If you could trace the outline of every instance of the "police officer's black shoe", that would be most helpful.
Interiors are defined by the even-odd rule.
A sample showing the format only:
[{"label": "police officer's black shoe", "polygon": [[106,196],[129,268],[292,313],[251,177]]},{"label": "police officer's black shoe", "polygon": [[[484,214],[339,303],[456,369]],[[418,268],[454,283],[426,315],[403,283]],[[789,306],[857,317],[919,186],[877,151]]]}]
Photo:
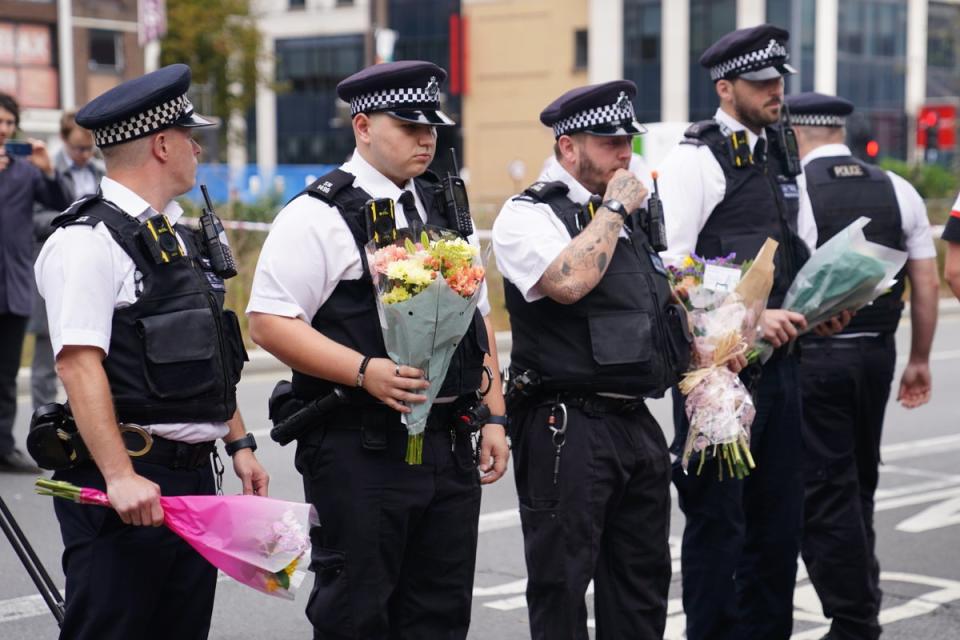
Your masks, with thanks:
[{"label": "police officer's black shoe", "polygon": [[4,455],[0,455],[0,473],[31,473],[29,474],[41,473],[41,469],[32,463],[22,451],[15,449],[9,453]]}]

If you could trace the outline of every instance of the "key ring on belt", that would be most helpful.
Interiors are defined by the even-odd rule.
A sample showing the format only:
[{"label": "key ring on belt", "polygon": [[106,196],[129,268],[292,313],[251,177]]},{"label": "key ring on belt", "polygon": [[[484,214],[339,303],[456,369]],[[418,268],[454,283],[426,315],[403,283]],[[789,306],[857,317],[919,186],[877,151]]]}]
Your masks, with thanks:
[{"label": "key ring on belt", "polygon": [[[565,433],[567,428],[568,416],[568,410],[564,402],[558,402],[552,407],[548,423],[548,427],[552,433],[552,441],[555,447],[562,447],[565,442]],[[557,424],[557,417],[559,413],[559,427]]]}]

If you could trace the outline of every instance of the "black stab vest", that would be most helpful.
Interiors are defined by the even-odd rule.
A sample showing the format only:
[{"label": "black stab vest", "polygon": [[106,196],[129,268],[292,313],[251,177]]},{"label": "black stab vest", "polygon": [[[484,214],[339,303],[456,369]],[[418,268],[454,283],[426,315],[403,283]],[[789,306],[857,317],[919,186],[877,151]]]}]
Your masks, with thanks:
[{"label": "black stab vest", "polygon": [[800,268],[809,256],[809,252],[797,234],[797,221],[799,206],[799,193],[795,178],[783,175],[783,152],[776,143],[777,135],[775,129],[767,128],[768,160],[764,163],[747,163],[739,167],[734,164],[729,137],[723,133],[715,119],[694,123],[685,133],[686,139],[680,144],[707,145],[723,170],[726,183],[724,198],[710,214],[698,237],[696,252],[699,256],[710,259],[735,253],[738,264],[754,258],[768,237],[780,242],[775,257],[774,283],[768,302],[768,308],[779,308],[789,287]]},{"label": "black stab vest", "polygon": [[[382,335],[372,280],[368,268],[365,247],[372,238],[363,206],[372,197],[353,184],[354,175],[337,169],[318,179],[297,196],[310,195],[337,209],[353,235],[363,266],[361,279],[341,281],[311,320],[311,325],[326,337],[368,356],[388,358]],[[459,396],[475,392],[482,384],[484,354],[489,352],[486,329],[480,310],[475,310],[472,324],[456,349],[438,397]],[[440,207],[439,180],[429,172],[414,180],[416,192],[427,212],[427,225],[453,230],[455,226],[449,222]],[[300,399],[309,400],[332,393],[334,383],[294,370],[291,375],[294,392]],[[378,402],[364,390],[357,389],[350,394],[353,403],[370,404]],[[325,209],[317,215],[331,215]]]},{"label": "black stab vest", "polygon": [[[691,340],[682,308],[672,303],[671,292],[662,262],[650,245],[643,231],[630,224],[629,238],[619,238],[606,272],[596,287],[576,303],[565,306],[546,297],[531,303],[525,301],[519,289],[508,280],[504,280],[506,306],[510,315],[513,338],[510,368],[518,371],[533,370],[540,375],[543,391],[608,392],[647,397],[660,397],[688,368]],[[581,231],[577,221],[581,206],[569,199],[567,186],[561,182],[541,183],[532,186],[516,199],[547,203],[573,238]]]},{"label": "black stab vest", "polygon": [[[905,250],[906,244],[902,228],[901,213],[892,181],[884,171],[850,156],[816,158],[805,166],[806,184],[818,230],[818,247],[863,215],[872,220],[863,230],[867,240],[895,249]],[[842,333],[892,333],[896,331],[904,305],[903,303],[905,267],[897,276],[897,284],[871,304],[860,310]]]},{"label": "black stab vest", "polygon": [[119,422],[138,424],[216,422],[229,421],[236,409],[236,387],[246,355],[237,317],[232,311],[223,308],[225,287],[222,279],[213,272],[195,231],[181,225],[174,227],[187,248],[187,256],[168,263],[156,264],[138,233],[142,224],[96,195],[80,200],[52,223],[55,228],[81,224],[93,227],[102,222],[142,275],[142,293],[133,304],[113,311],[109,352],[103,361]]}]

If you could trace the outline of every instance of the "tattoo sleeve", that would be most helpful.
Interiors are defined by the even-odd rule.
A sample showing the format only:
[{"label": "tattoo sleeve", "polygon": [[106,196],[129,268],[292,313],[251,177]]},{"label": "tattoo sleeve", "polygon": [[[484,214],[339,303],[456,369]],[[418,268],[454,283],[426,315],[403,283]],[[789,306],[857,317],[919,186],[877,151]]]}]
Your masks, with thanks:
[{"label": "tattoo sleeve", "polygon": [[619,214],[601,208],[590,223],[553,261],[547,268],[536,285],[543,294],[562,304],[572,304],[578,301],[593,289],[599,282],[608,267],[615,248],[623,221]]}]

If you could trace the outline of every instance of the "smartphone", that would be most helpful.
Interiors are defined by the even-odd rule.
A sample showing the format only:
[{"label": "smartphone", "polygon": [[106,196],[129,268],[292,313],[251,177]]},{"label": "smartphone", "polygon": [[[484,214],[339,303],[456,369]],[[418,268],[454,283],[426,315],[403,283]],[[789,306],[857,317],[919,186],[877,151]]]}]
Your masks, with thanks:
[{"label": "smartphone", "polygon": [[9,141],[4,144],[6,154],[13,156],[30,156],[33,152],[33,147],[30,142],[22,141]]}]

